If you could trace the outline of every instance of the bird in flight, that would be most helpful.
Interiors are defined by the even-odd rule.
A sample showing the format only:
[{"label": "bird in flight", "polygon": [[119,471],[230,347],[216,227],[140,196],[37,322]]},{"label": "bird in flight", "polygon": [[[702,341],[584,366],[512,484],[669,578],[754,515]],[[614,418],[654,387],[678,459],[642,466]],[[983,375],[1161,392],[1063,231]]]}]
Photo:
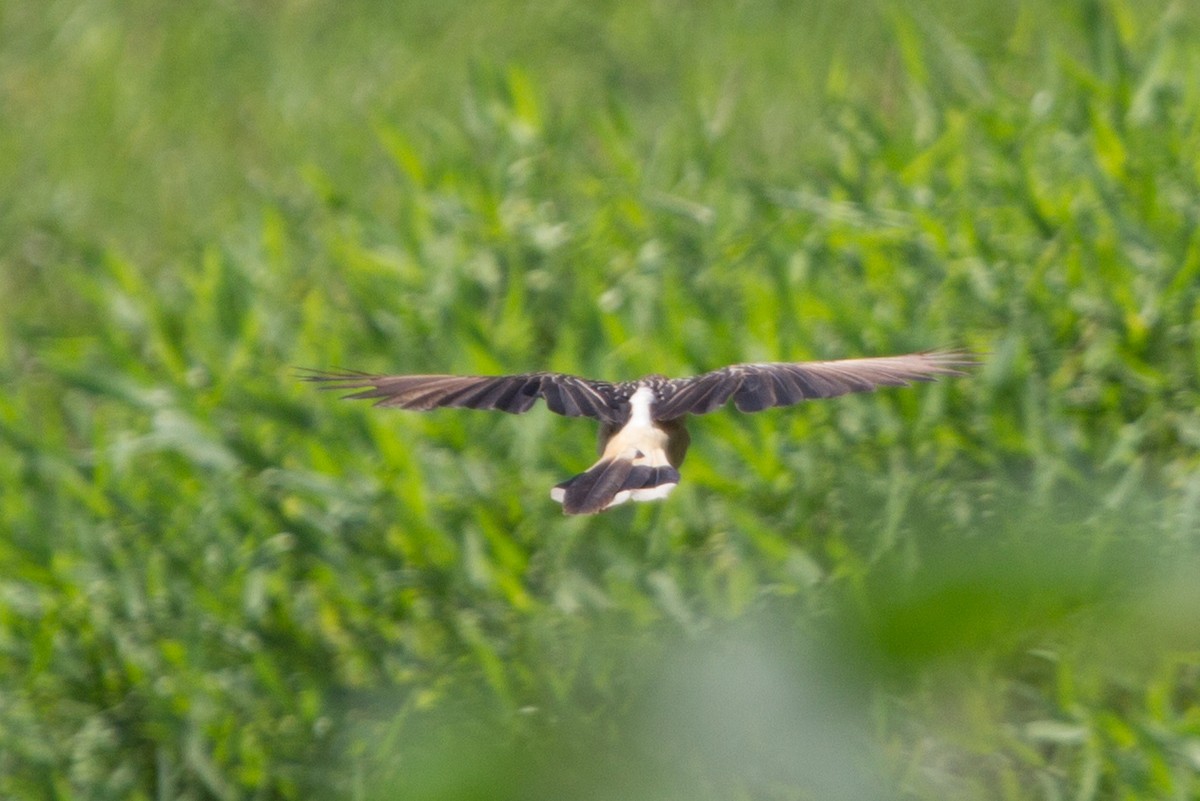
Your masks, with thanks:
[{"label": "bird in flight", "polygon": [[524,414],[542,397],[551,411],[569,417],[590,417],[599,421],[599,460],[586,471],[555,486],[550,494],[567,515],[594,514],[626,502],[665,499],[681,479],[679,471],[691,439],[684,425],[687,416],[714,412],[732,399],[737,411],[752,412],[819,399],[962,374],[964,369],[977,363],[970,352],[960,350],[944,350],[885,357],[822,361],[736,364],[688,378],[672,379],[659,375],[615,383],[548,371],[504,376],[412,375],[381,375],[350,371],[307,371],[301,378],[335,390],[359,390],[345,397],[376,400],[374,405],[424,411],[445,406]]}]

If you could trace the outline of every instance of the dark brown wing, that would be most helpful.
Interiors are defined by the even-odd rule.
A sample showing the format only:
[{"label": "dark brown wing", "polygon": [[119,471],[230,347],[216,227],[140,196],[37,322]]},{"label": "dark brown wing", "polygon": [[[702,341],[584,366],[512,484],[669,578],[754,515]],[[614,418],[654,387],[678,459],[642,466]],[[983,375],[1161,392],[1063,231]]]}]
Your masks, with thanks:
[{"label": "dark brown wing", "polygon": [[972,354],[965,351],[935,351],[897,356],[819,362],[738,364],[690,378],[670,380],[662,390],[653,410],[655,418],[662,420],[674,419],[687,414],[704,414],[721,408],[731,397],[738,411],[749,412],[789,405],[808,399],[829,398],[851,393],[869,391],[882,386],[905,386],[914,381],[930,381],[940,375],[962,375],[962,369],[978,363]]},{"label": "dark brown wing", "polygon": [[612,384],[564,374],[544,372],[506,376],[405,375],[379,375],[347,371],[313,371],[303,373],[302,380],[321,384],[323,389],[344,390],[360,390],[344,397],[355,399],[376,399],[376,405],[416,410],[429,410],[441,407],[456,407],[500,411],[516,414],[527,412],[539,398],[544,398],[551,411],[569,417],[587,416],[603,420],[617,420],[619,403],[614,397]]}]

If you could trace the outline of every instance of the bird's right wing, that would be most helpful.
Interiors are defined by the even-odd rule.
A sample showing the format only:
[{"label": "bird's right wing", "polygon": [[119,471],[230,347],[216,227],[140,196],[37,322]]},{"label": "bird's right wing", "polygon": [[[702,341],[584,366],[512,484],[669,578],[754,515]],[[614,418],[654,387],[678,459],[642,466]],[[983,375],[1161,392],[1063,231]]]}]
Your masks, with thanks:
[{"label": "bird's right wing", "polygon": [[882,386],[905,386],[914,381],[931,381],[938,376],[963,374],[961,369],[978,363],[970,352],[956,350],[918,353],[887,357],[792,363],[737,364],[693,377],[669,381],[654,406],[655,419],[670,420],[689,414],[705,414],[720,408],[732,398],[738,411],[753,412],[774,407],[791,405],[807,399],[830,398],[850,393],[869,391]]},{"label": "bird's right wing", "polygon": [[348,371],[328,371],[310,370],[301,375],[302,380],[321,384],[323,389],[342,390],[360,390],[344,397],[355,399],[376,399],[375,405],[417,410],[429,410],[441,407],[454,407],[501,411],[516,414],[527,412],[540,396],[552,412],[569,417],[585,416],[615,422],[618,411],[612,384],[559,373],[546,372],[501,376],[413,375],[382,375]]}]

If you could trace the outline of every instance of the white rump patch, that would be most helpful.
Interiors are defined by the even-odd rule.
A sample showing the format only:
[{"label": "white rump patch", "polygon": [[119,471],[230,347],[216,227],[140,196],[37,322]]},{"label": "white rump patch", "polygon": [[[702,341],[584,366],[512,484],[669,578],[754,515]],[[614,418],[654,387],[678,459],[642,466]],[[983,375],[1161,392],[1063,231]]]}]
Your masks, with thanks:
[{"label": "white rump patch", "polygon": [[563,503],[565,498],[565,490],[560,487],[553,487],[550,492],[550,496],[552,500],[559,503]]},{"label": "white rump patch", "polygon": [[651,408],[655,399],[654,391],[644,386],[637,389],[630,398],[631,415],[626,427],[645,427],[653,425],[651,415]]}]

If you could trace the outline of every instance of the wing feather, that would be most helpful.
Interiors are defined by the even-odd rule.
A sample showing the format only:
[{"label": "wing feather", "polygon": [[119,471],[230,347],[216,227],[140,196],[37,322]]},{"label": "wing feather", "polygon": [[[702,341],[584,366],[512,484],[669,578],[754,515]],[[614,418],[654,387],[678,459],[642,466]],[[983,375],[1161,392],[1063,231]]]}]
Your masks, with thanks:
[{"label": "wing feather", "polygon": [[667,383],[654,407],[655,417],[661,420],[675,419],[688,414],[704,414],[720,408],[731,398],[739,411],[750,412],[797,403],[807,399],[830,398],[850,393],[869,391],[882,386],[906,386],[914,382],[932,381],[938,377],[964,374],[964,370],[978,363],[973,354],[960,350],[915,353],[898,356],[814,362],[738,364],[690,378],[672,380]]},{"label": "wing feather", "polygon": [[589,397],[583,386],[574,382],[559,382],[558,387],[564,403],[565,413],[569,416],[587,416],[586,410],[589,406]]},{"label": "wing feather", "polygon": [[375,400],[375,405],[417,410],[451,407],[493,410],[516,414],[527,412],[539,397],[545,399],[551,411],[570,417],[584,416],[613,421],[619,418],[619,403],[614,394],[614,385],[565,374],[544,372],[504,376],[384,375],[347,371],[308,370],[301,376],[303,380],[319,384],[323,389],[342,390],[358,390],[344,397]]},{"label": "wing feather", "polygon": [[[721,407],[730,399],[738,384],[724,371],[714,371],[689,380],[674,380],[668,383],[669,389],[676,389],[665,400],[661,399],[655,404],[655,415],[661,419],[674,419],[688,413],[697,414],[706,414]],[[672,413],[672,409],[679,409],[679,413]]]},{"label": "wing feather", "polygon": [[563,382],[556,381],[552,382],[545,382],[542,387],[542,394],[549,409],[553,412],[566,416],[582,416],[568,390]]}]

